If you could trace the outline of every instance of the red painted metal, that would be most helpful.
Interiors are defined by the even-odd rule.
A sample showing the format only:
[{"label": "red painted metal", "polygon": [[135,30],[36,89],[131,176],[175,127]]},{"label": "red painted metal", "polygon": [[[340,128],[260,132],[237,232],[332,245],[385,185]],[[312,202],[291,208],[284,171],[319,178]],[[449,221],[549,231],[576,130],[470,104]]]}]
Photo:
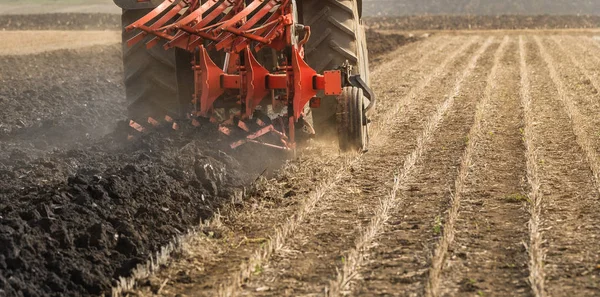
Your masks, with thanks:
[{"label": "red painted metal", "polygon": [[[296,26],[291,0],[254,0],[247,3],[243,0],[166,0],[141,19],[126,27],[126,31],[139,30],[138,34],[127,41],[130,46],[140,42],[148,36],[154,36],[146,43],[147,47],[155,46],[161,39],[166,41],[165,49],[177,47],[192,52],[195,56],[193,66],[195,91],[192,100],[196,109],[188,113],[193,126],[200,126],[197,116],[209,118],[211,122],[217,122],[222,133],[232,135],[232,128],[247,132],[247,136],[231,147],[236,147],[248,142],[252,142],[278,148],[291,149],[295,147],[295,125],[303,116],[304,107],[311,102],[311,106],[317,107],[321,101],[313,100],[320,89],[327,95],[341,94],[342,80],[341,71],[327,71],[321,76],[304,61],[304,45],[310,36],[310,26]],[[272,103],[274,112],[288,106],[287,113],[273,120],[274,125],[252,117],[255,111],[266,98]],[[280,64],[271,71],[260,64],[255,55],[266,46],[284,55],[291,54],[287,59],[280,60]],[[240,112],[229,114],[229,119],[218,123],[214,108],[218,100],[220,106],[241,105]],[[218,66],[210,57],[215,51],[226,52],[225,62]],[[278,136],[282,145],[267,143],[259,139],[269,133]],[[303,39],[296,42],[296,37],[291,35],[297,30],[304,30]],[[173,118],[165,117],[166,122],[171,123],[174,130],[179,127]],[[144,127],[132,121],[130,125],[136,130]],[[153,119],[150,124],[157,125]]]},{"label": "red painted metal", "polygon": [[294,76],[293,84],[294,94],[293,101],[294,117],[297,121],[300,117],[305,105],[316,95],[318,90],[313,87],[313,77],[316,77],[317,73],[308,65],[300,55],[298,49],[294,48],[292,50],[292,64]]},{"label": "red painted metal", "polygon": [[[341,70],[336,70],[334,71],[325,71],[323,76],[318,76],[316,80],[317,84],[316,88],[324,90],[325,95],[342,95],[342,87]],[[322,86],[319,84],[322,82]]]},{"label": "red painted metal", "polygon": [[200,46],[199,56],[200,54],[199,65],[194,66],[195,76],[200,81],[196,81],[196,97],[200,96],[200,107],[199,111],[201,116],[208,116],[208,112],[212,110],[214,101],[224,93],[225,89],[222,88],[221,83],[221,77],[224,73],[210,58],[205,48]]},{"label": "red painted metal", "polygon": [[251,117],[255,109],[266,95],[270,93],[266,86],[266,81],[269,71],[260,65],[248,47],[244,56],[245,57],[246,85],[246,96],[245,103],[247,116]]},{"label": "red painted metal", "polygon": [[139,132],[144,132],[145,130],[145,128],[143,126],[132,120],[130,120],[129,126],[134,129],[138,131]]},{"label": "red painted metal", "polygon": [[313,108],[320,108],[321,104],[321,98],[317,97],[313,97],[310,101],[310,107]]},{"label": "red painted metal", "polygon": [[153,118],[151,117],[148,118],[148,123],[155,127],[158,127],[159,126],[159,122]]}]

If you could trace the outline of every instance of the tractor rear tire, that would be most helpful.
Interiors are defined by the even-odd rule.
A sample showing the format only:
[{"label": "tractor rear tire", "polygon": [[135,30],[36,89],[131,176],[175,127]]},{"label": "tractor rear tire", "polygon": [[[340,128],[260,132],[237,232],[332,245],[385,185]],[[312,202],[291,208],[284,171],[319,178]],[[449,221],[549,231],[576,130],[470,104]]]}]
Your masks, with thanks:
[{"label": "tractor rear tire", "polygon": [[[304,0],[300,1],[303,23],[311,27],[311,37],[305,47],[306,59],[308,64],[318,72],[336,69],[347,61],[353,66],[353,74],[360,74],[363,80],[369,85],[369,75],[368,54],[364,27],[361,23],[358,4],[358,0]],[[335,131],[336,97],[324,97],[322,101],[321,107],[312,110],[313,122],[318,135],[328,131]],[[321,92],[319,96],[324,96]]]},{"label": "tractor rear tire", "polygon": [[352,151],[363,152],[367,150],[369,140],[368,129],[368,122],[364,112],[365,108],[365,99],[363,94],[363,90],[357,87],[344,87],[342,93],[338,98],[336,115],[338,132],[339,146],[341,151],[346,152]]},{"label": "tractor rear tire", "polygon": [[[162,41],[151,49],[147,49],[145,45],[149,38],[131,47],[127,46],[126,41],[140,32],[138,31],[128,32],[122,31],[123,44],[124,81],[128,106],[128,116],[133,120],[141,124],[146,124],[149,116],[161,121],[167,115],[176,118],[180,116],[182,106],[179,99],[177,70],[175,49],[164,50]],[[152,10],[148,9],[136,9],[134,10],[123,10],[122,19],[123,28],[139,19]]]}]

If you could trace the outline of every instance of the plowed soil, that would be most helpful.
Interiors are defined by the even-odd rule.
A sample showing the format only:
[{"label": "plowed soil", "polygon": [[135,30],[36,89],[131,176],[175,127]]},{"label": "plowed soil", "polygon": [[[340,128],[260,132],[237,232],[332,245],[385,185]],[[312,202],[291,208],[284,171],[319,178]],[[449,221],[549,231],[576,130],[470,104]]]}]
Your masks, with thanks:
[{"label": "plowed soil", "polygon": [[[176,132],[164,127],[127,141],[120,46],[115,44],[0,57],[0,296],[72,296],[112,294],[178,296],[596,296],[600,295],[600,263],[598,225],[600,221],[600,118],[600,46],[593,33],[491,31],[472,33],[440,33],[411,42],[390,53],[375,56],[379,61],[372,73],[372,85],[380,100],[372,118],[372,145],[368,154],[339,154],[335,140],[311,140],[284,166],[285,155],[253,146],[236,152],[227,148],[213,129],[196,129],[184,125]],[[148,276],[136,266],[152,258],[154,274]],[[177,242],[174,253],[155,256],[164,246]],[[281,168],[277,174],[264,176],[274,168]]]},{"label": "plowed soil", "polygon": [[112,10],[116,10],[116,12],[111,14],[105,13],[99,13],[103,9],[94,11],[92,7],[90,10],[94,13],[85,13],[53,12],[47,8],[35,9],[25,6],[18,7],[15,12],[10,10],[9,6],[3,7],[0,3],[0,29],[9,30],[121,30],[121,25],[120,10],[116,5],[108,7]]},{"label": "plowed soil", "polygon": [[284,155],[268,150],[253,154],[253,148],[232,152],[219,140],[220,135],[213,129],[205,130],[192,129],[183,125],[179,131],[159,130],[128,140],[131,131],[127,126],[122,77],[121,47],[114,39],[101,41],[113,45],[93,46],[95,40],[79,40],[85,48],[53,51],[55,43],[45,41],[59,40],[66,33],[61,33],[51,38],[37,40],[35,50],[42,53],[26,54],[15,50],[14,44],[9,55],[0,55],[0,192],[0,296],[68,296],[99,295],[110,291],[118,278],[130,275],[135,266],[146,261],[174,238],[212,217],[225,201],[229,205],[243,196],[244,188],[272,165],[283,160]]},{"label": "plowed soil", "polygon": [[138,282],[137,294],[173,296],[595,296],[600,294],[600,268],[598,226],[600,149],[598,87],[600,83],[600,46],[589,34],[494,31],[477,34],[439,34],[408,45],[387,56],[373,72],[373,85],[381,101],[373,118],[374,143],[365,155],[337,155],[334,142],[313,143],[275,179],[260,182],[241,208],[211,222],[212,232],[193,236],[176,256],[153,276]]}]

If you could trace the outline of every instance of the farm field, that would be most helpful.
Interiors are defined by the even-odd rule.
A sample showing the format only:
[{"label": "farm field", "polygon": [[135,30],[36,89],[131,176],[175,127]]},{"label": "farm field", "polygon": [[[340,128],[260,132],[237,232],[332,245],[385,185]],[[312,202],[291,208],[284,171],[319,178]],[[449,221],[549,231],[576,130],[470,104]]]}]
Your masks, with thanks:
[{"label": "farm field", "polygon": [[151,278],[141,292],[173,296],[177,294],[203,296],[228,295],[277,296],[319,295],[394,296],[594,296],[600,294],[600,256],[594,251],[600,242],[595,227],[600,219],[598,213],[600,124],[597,116],[600,106],[598,98],[600,50],[596,40],[587,35],[518,33],[506,31],[473,35],[439,35],[407,46],[388,56],[386,63],[374,70],[373,83],[381,101],[375,123],[375,143],[368,154],[342,157],[332,149],[308,148],[290,169],[281,187],[262,189],[263,199],[251,200],[249,208],[214,222],[215,233],[193,238],[174,261]]},{"label": "farm field", "polygon": [[[118,31],[2,31],[0,37],[9,41],[0,46],[0,292],[0,296],[69,296],[109,294],[127,296],[600,296],[600,237],[597,227],[600,221],[600,45],[596,30],[566,30],[422,31],[397,41],[377,50],[370,80],[379,100],[372,126],[372,145],[366,154],[339,154],[336,141],[325,139],[309,140],[291,161],[277,151],[245,149],[233,151],[217,140],[220,134],[183,125],[179,131],[160,129],[128,141],[122,66]],[[373,48],[388,41],[385,35],[370,38]],[[58,40],[73,40],[61,46]]]}]

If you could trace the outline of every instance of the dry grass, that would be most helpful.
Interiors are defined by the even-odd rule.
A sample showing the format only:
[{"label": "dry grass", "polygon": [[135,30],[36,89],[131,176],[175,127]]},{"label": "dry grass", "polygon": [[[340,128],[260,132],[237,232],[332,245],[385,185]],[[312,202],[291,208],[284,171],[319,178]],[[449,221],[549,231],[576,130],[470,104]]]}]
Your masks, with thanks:
[{"label": "dry grass", "polygon": [[[596,64],[600,64],[600,57],[594,54],[600,49],[600,44],[596,41],[589,38],[584,38],[580,37],[578,38],[570,37],[568,43],[577,47],[581,51],[585,53],[585,58],[594,60]],[[594,78],[591,81],[598,94],[600,94],[600,82],[597,76],[591,76]],[[583,45],[583,42],[587,42],[592,44],[596,49],[591,49]]]},{"label": "dry grass", "polygon": [[541,247],[543,240],[540,228],[542,197],[540,189],[540,182],[538,165],[539,161],[537,151],[534,145],[535,140],[534,125],[535,120],[532,112],[531,89],[529,75],[529,69],[527,63],[527,53],[523,36],[519,36],[520,69],[521,83],[520,94],[524,116],[523,139],[526,150],[527,179],[530,187],[528,198],[530,202],[530,218],[529,222],[530,240],[528,249],[529,257],[529,280],[534,296],[541,297],[546,296],[544,283],[545,277],[543,262],[545,252]]},{"label": "dry grass", "polygon": [[472,57],[467,67],[458,78],[452,93],[438,108],[432,116],[427,122],[424,129],[417,140],[417,146],[410,154],[405,157],[404,163],[401,172],[394,177],[394,184],[389,195],[383,198],[368,224],[361,232],[355,242],[355,247],[346,254],[343,266],[338,272],[336,279],[331,282],[327,292],[329,296],[340,296],[344,292],[348,290],[350,284],[358,275],[358,270],[363,264],[367,252],[369,248],[383,229],[385,224],[389,219],[391,210],[398,206],[400,201],[399,192],[406,187],[407,182],[414,171],[417,162],[427,150],[437,129],[452,106],[456,98],[460,93],[464,82],[471,74],[475,68],[480,58],[491,44],[493,38],[491,36],[479,49]]},{"label": "dry grass", "polygon": [[[596,37],[592,38],[588,37],[584,39],[595,48],[597,49],[595,50],[600,50],[600,43],[599,43],[597,38]],[[593,54],[589,54],[591,55],[587,55],[587,57],[591,57],[592,58],[598,62],[600,62],[600,58]],[[581,40],[577,40],[579,41],[574,43],[576,44],[582,48],[586,48],[582,45],[581,44]]]},{"label": "dry grass", "polygon": [[274,232],[268,241],[260,246],[248,260],[240,264],[240,268],[231,276],[229,280],[220,284],[217,294],[219,296],[236,296],[241,287],[252,275],[256,270],[257,267],[263,267],[273,254],[282,250],[290,237],[313,211],[321,199],[346,175],[350,168],[356,165],[360,160],[362,155],[352,156],[348,155],[342,167],[337,170],[329,179],[319,184],[301,203],[297,210],[286,222],[275,228]]},{"label": "dry grass", "polygon": [[175,237],[171,243],[161,248],[160,252],[157,252],[155,256],[151,256],[149,260],[144,264],[138,265],[132,272],[131,276],[126,278],[120,277],[117,283],[112,289],[111,296],[115,297],[137,295],[136,286],[140,280],[147,279],[153,275],[163,266],[168,264],[173,254],[180,252],[184,252],[192,248],[196,250],[209,240],[203,231],[207,229],[216,230],[220,229],[222,224],[220,217],[217,213],[212,219],[189,231],[184,235]]},{"label": "dry grass", "polygon": [[466,181],[473,163],[473,155],[482,136],[482,124],[488,106],[494,91],[497,87],[497,75],[501,59],[504,55],[506,46],[509,40],[507,35],[495,53],[492,68],[487,78],[487,84],[483,98],[477,105],[475,113],[474,122],[467,136],[468,142],[463,155],[458,175],[455,181],[454,186],[455,193],[451,198],[451,204],[446,223],[443,228],[444,232],[437,246],[432,259],[432,264],[429,274],[429,280],[426,289],[426,296],[440,296],[440,292],[441,272],[447,256],[449,246],[454,242],[455,232],[455,224],[459,214],[462,197],[466,190]]},{"label": "dry grass", "polygon": [[[447,67],[469,48],[479,40],[479,37],[473,37],[465,41],[461,47],[454,51],[441,62],[439,66],[425,77],[402,98],[398,100],[389,99],[385,101],[398,102],[385,111],[377,120],[377,122],[387,125],[394,122],[407,106],[409,106],[412,101],[423,93],[426,87],[429,86],[434,79],[438,79],[443,75],[447,73]],[[381,131],[386,131],[383,129],[378,129],[372,134],[375,141],[379,143],[385,142],[386,138],[380,137]],[[428,54],[426,57],[431,58]]]},{"label": "dry grass", "polygon": [[[257,267],[262,267],[267,264],[270,258],[273,254],[283,250],[288,239],[306,218],[314,209],[317,204],[337,183],[347,172],[348,168],[356,166],[360,162],[360,155],[348,162],[334,176],[326,185],[323,185],[309,196],[298,209],[297,214],[292,217],[287,223],[276,229],[270,241],[257,250],[250,259],[241,264],[239,270],[232,275],[229,281],[222,283],[219,289],[219,296],[236,296],[241,285],[250,279]],[[400,76],[404,76],[407,72],[421,69],[424,63],[428,61],[436,53],[443,50],[451,41],[445,40],[442,46],[423,55],[412,67],[404,69]],[[379,134],[384,127],[376,126],[372,128],[373,134]],[[389,67],[380,67],[373,75],[381,75],[381,71]],[[401,103],[413,97],[405,96]],[[386,114],[391,112],[387,110]]]},{"label": "dry grass", "polygon": [[[360,154],[339,169],[333,178],[324,183],[309,195],[308,199],[304,200],[295,215],[282,226],[274,230],[273,234],[267,242],[259,248],[249,260],[241,264],[239,270],[231,277],[231,281],[221,284],[219,291],[219,296],[231,296],[236,295],[237,291],[242,284],[249,279],[256,267],[262,267],[272,254],[282,249],[287,239],[314,209],[318,202],[343,176],[347,171],[359,161]],[[213,229],[222,224],[218,216],[215,221],[209,221],[198,229],[192,230],[183,236],[175,238],[172,242],[163,247],[160,253],[148,260],[146,264],[138,266],[132,273],[131,277],[121,278],[112,291],[112,296],[125,296],[129,294],[134,294],[137,282],[152,276],[158,271],[160,267],[170,263],[171,255],[179,252],[184,253],[191,250],[198,250],[203,245],[209,244],[204,233],[197,231],[209,227]],[[443,44],[423,55],[412,67],[403,69],[402,76],[410,71],[420,69],[433,55],[442,50],[451,42],[447,37]],[[236,216],[233,210],[228,216]],[[378,67],[379,71],[386,67]],[[376,132],[380,127],[375,127]],[[431,42],[432,46],[437,43]]]},{"label": "dry grass", "polygon": [[[438,37],[431,37],[427,39],[426,44],[419,47],[419,50],[415,50],[415,52],[425,52],[412,67],[402,68],[401,72],[397,77],[403,77],[407,72],[420,69],[423,63],[431,59],[432,55],[438,53],[444,49],[451,43],[451,39],[446,36],[442,36]],[[383,60],[392,60],[391,62],[387,62],[378,66],[370,72],[371,77],[378,77],[385,74],[386,72],[390,71],[390,68],[394,69],[396,67],[390,67],[390,65],[396,62],[398,54],[405,51],[405,47],[400,47],[396,51],[388,53],[383,57],[388,58]],[[433,42],[439,39],[443,40],[440,42]],[[377,81],[371,82],[376,86]],[[374,90],[378,91],[378,88],[374,88]]]},{"label": "dry grass", "polygon": [[571,126],[576,138],[578,144],[584,152],[589,166],[592,172],[596,189],[600,192],[600,158],[597,151],[595,150],[592,139],[588,131],[594,131],[594,127],[590,127],[589,123],[584,116],[580,113],[573,100],[568,94],[565,83],[557,71],[554,60],[548,53],[539,36],[535,36],[535,41],[539,48],[540,53],[548,68],[550,76],[558,92],[559,99],[564,109],[571,121]]},{"label": "dry grass", "polygon": [[[575,65],[580,72],[582,72],[592,85],[595,88],[596,92],[600,92],[600,84],[598,80],[594,79],[594,77],[583,65],[580,60],[576,59],[571,51],[565,49],[564,45],[559,41],[557,35],[552,37],[553,42],[557,45],[561,52],[570,59],[571,63]],[[581,47],[578,41],[574,43]]]},{"label": "dry grass", "polygon": [[[314,191],[301,205],[295,215],[282,226],[275,230],[271,240],[266,244],[262,246],[246,261],[240,265],[240,269],[231,276],[230,280],[221,284],[218,295],[221,296],[236,296],[241,285],[247,281],[251,277],[254,272],[256,267],[261,267],[267,263],[271,256],[284,248],[287,240],[313,210],[321,198],[325,196],[328,191],[332,189],[343,176],[347,173],[347,169],[355,165],[360,161],[360,155],[340,169],[334,176],[334,178]],[[401,75],[414,69],[420,69],[427,60],[430,59],[435,51],[430,51],[432,52],[425,55],[413,66],[404,70]],[[372,128],[373,134],[379,134],[382,128],[377,126]],[[380,67],[373,75],[380,75],[380,70],[388,67]],[[446,45],[450,42],[446,40]]]}]

